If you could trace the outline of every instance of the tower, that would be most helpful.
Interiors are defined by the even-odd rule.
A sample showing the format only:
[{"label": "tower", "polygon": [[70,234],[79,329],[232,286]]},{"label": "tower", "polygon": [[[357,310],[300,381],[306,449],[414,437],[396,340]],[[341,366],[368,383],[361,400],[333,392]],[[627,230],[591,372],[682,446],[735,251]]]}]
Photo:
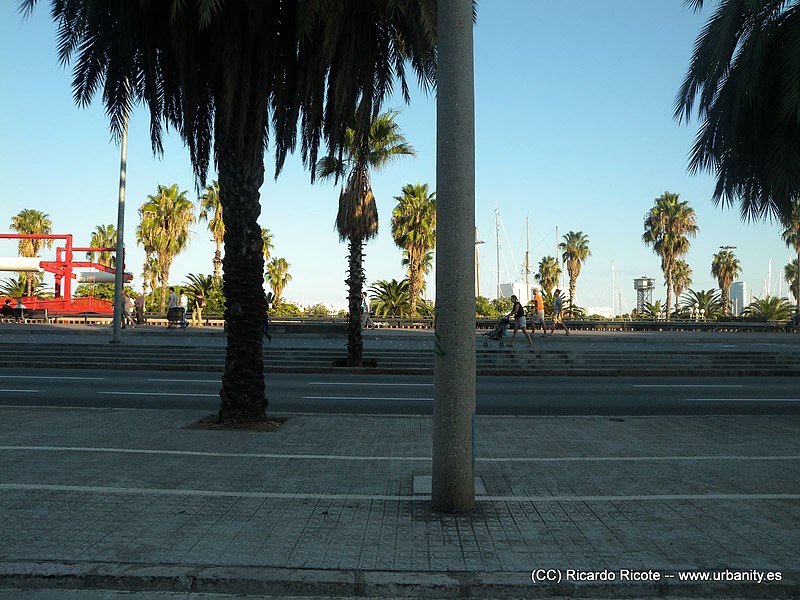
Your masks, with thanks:
[{"label": "tower", "polygon": [[642,312],[644,309],[646,303],[652,303],[652,293],[655,286],[654,283],[654,279],[643,275],[642,277],[634,279],[634,288],[637,293],[637,311]]}]

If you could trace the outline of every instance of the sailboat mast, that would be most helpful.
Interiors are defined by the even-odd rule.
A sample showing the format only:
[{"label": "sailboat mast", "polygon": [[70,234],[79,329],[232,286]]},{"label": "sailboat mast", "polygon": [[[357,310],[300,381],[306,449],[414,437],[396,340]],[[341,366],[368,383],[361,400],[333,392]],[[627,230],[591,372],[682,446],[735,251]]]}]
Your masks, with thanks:
[{"label": "sailboat mast", "polygon": [[529,235],[528,224],[529,220],[526,216],[526,244],[525,267],[525,273],[526,295],[526,304],[530,303],[530,284],[529,277],[530,273],[529,248]]},{"label": "sailboat mast", "polygon": [[498,299],[501,297],[500,286],[500,227],[499,212],[499,208],[496,207],[495,211],[496,213],[496,256],[497,264],[497,285],[496,296]]}]

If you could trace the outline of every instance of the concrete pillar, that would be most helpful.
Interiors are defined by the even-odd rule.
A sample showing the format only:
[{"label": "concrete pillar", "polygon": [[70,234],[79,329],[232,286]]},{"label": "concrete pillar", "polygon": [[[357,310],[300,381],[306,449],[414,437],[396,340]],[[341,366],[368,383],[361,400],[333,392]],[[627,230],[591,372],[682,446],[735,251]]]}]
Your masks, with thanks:
[{"label": "concrete pillar", "polygon": [[432,472],[432,509],[439,512],[460,513],[473,511],[475,492],[473,450],[475,402],[475,351],[474,238],[475,212],[473,25],[472,0],[438,0],[437,137],[437,160],[436,303]]}]

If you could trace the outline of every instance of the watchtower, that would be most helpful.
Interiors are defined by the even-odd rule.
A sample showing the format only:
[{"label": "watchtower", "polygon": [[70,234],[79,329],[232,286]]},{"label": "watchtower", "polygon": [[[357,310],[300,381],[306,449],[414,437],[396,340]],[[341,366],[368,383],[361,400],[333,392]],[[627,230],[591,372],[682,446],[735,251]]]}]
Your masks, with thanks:
[{"label": "watchtower", "polygon": [[652,293],[655,286],[655,279],[643,275],[642,277],[634,279],[634,288],[637,293],[637,309],[639,312],[643,312],[646,303],[652,303]]}]

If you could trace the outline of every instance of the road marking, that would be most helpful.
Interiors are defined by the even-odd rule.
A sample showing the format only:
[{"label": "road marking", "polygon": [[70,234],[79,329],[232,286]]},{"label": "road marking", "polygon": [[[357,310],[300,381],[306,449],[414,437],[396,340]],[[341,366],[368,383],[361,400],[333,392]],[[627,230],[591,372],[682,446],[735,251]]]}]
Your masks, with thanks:
[{"label": "road marking", "polygon": [[741,388],[745,386],[739,384],[634,384],[633,387],[638,388]]},{"label": "road marking", "polygon": [[30,389],[0,389],[0,393],[38,393],[39,391],[40,390]]},{"label": "road marking", "polygon": [[[313,493],[267,492],[150,488],[29,484],[0,484],[0,491],[66,492],[127,495],[214,497],[290,500],[389,501],[430,501],[430,495],[335,494]],[[800,500],[800,494],[734,494],[712,493],[708,494],[615,495],[571,495],[549,496],[518,495],[498,496],[488,495],[476,496],[476,500],[486,502],[590,502],[661,501],[780,500]]]},{"label": "road marking", "polygon": [[302,396],[301,399],[330,400],[371,400],[404,401],[419,401],[432,402],[434,398],[396,397],[374,397],[352,396]]},{"label": "road marking", "polygon": [[[277,453],[243,453],[200,451],[104,447],[46,446],[21,446],[5,445],[0,447],[0,451],[88,452],[135,454],[190,456],[271,459],[366,461],[431,461],[431,456],[374,456],[352,455],[299,454]],[[666,456],[652,456],[542,457],[477,457],[475,462],[496,463],[508,462],[513,463],[525,462],[530,463],[591,462],[645,462],[668,461],[800,461],[800,455],[769,455],[757,456],[735,455],[703,455],[695,456],[670,455]]]},{"label": "road marking", "polygon": [[387,383],[383,382],[379,383],[359,382],[308,382],[308,385],[329,385],[352,386],[421,386],[432,387],[434,383]]},{"label": "road marking", "polygon": [[800,402],[800,399],[796,398],[689,398],[687,399],[683,399],[684,402],[750,402],[754,403],[775,402]]},{"label": "road marking", "polygon": [[5,379],[20,379],[33,380],[37,379],[50,380],[105,380],[108,378],[102,377],[93,377],[71,376],[39,376],[17,375],[0,375],[0,378]]},{"label": "road marking", "polygon": [[146,392],[128,392],[106,391],[104,392],[96,392],[100,395],[122,395],[145,396],[178,396],[201,397],[219,397],[219,393],[213,394],[185,393]]},{"label": "road marking", "polygon": [[170,382],[193,383],[208,383],[221,384],[221,378],[213,380],[191,379],[158,379],[152,378],[145,380],[151,382]]}]

